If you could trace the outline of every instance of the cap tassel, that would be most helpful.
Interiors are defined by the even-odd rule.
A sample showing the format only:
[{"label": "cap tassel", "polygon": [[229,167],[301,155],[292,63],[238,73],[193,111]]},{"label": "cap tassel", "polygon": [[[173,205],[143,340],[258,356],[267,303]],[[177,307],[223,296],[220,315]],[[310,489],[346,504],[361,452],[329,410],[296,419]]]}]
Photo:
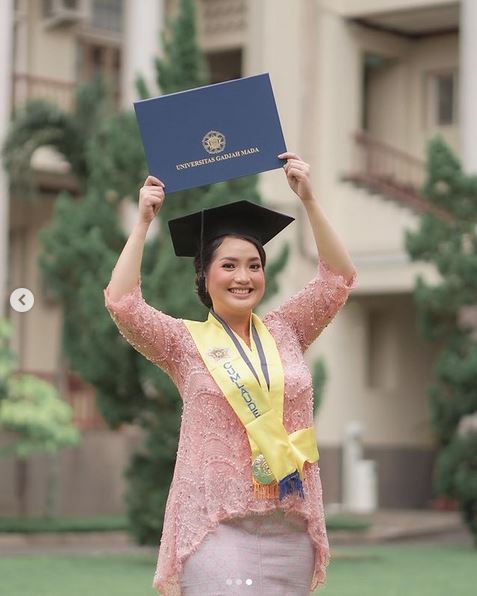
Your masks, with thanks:
[{"label": "cap tassel", "polygon": [[294,472],[288,475],[279,481],[279,501],[283,500],[285,496],[290,495],[294,493],[298,493],[303,500],[304,498],[304,493],[301,479],[299,473],[296,469]]},{"label": "cap tassel", "polygon": [[204,209],[202,209],[201,212],[201,220],[200,243],[200,280],[203,285],[204,289],[204,293],[205,291],[205,279],[203,267],[203,261],[204,239]]}]

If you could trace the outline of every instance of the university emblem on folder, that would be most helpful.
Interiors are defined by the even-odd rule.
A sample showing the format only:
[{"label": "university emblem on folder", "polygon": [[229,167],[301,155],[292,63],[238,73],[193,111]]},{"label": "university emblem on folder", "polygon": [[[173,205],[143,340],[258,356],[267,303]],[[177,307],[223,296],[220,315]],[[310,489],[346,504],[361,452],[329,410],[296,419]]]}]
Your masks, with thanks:
[{"label": "university emblem on folder", "polygon": [[216,154],[221,152],[225,149],[225,145],[226,141],[225,136],[221,132],[212,130],[205,135],[202,140],[202,144],[205,150],[210,154]]}]

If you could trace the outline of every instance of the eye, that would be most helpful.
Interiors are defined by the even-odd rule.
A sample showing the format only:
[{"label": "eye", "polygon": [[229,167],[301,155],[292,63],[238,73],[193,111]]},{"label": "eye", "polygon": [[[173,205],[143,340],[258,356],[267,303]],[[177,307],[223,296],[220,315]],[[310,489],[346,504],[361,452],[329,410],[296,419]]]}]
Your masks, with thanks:
[{"label": "eye", "polygon": [[252,269],[257,270],[261,269],[261,264],[257,263],[253,264],[251,266]]},{"label": "eye", "polygon": [[234,266],[233,263],[225,263],[221,266],[224,268],[229,268]]}]

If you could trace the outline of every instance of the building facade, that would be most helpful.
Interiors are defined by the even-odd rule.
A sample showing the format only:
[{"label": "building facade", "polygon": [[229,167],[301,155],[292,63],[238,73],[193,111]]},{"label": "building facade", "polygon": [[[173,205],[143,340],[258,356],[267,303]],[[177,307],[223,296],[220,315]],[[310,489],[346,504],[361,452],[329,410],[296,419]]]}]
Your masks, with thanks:
[{"label": "building facade", "polygon": [[[359,285],[345,307],[309,351],[309,362],[322,355],[330,377],[316,422],[325,504],[344,501],[342,454],[346,427],[356,421],[362,425],[363,454],[376,463],[379,507],[430,507],[433,499],[431,480],[436,445],[429,421],[426,391],[436,350],[419,337],[412,294],[416,273],[437,281],[437,275],[430,267],[410,263],[404,248],[404,230],[417,227],[419,210],[427,208],[417,192],[424,175],[425,144],[434,134],[441,134],[462,159],[467,171],[477,170],[475,93],[477,72],[471,67],[477,28],[477,9],[471,0],[454,1],[426,0],[198,0],[199,43],[206,54],[213,82],[269,71],[287,145],[310,163],[317,196],[348,248],[359,273]],[[149,81],[154,80],[153,57],[161,53],[160,30],[177,9],[177,0],[17,0],[3,1],[1,23],[12,23],[1,42],[2,103],[10,107],[0,117],[0,134],[3,139],[13,111],[29,97],[45,97],[69,109],[74,87],[101,72],[114,88],[119,105],[128,110],[135,98],[133,80],[139,72]],[[41,186],[40,200],[31,205],[9,194],[5,175],[0,179],[2,240],[0,269],[4,308],[15,327],[13,343],[22,370],[37,372],[54,380],[68,369],[60,350],[61,312],[48,298],[37,268],[38,232],[49,220],[58,190],[72,184],[66,163],[44,148],[33,157]],[[136,428],[107,431],[95,411],[92,392],[72,375],[63,376],[63,387],[84,433],[82,445],[61,453],[61,513],[123,512],[121,473],[131,453],[141,442]],[[260,186],[265,202],[296,217],[296,225],[285,233],[292,246],[291,259],[282,277],[281,292],[268,306],[274,306],[313,277],[317,261],[312,234],[299,201],[291,192],[281,169],[260,176]],[[33,514],[42,508],[46,462],[40,457],[30,468],[29,508]],[[13,479],[0,490],[0,514],[15,514],[15,461],[0,460],[1,477]],[[15,287],[28,287],[35,295],[35,308],[23,315],[9,310],[8,295]]]}]

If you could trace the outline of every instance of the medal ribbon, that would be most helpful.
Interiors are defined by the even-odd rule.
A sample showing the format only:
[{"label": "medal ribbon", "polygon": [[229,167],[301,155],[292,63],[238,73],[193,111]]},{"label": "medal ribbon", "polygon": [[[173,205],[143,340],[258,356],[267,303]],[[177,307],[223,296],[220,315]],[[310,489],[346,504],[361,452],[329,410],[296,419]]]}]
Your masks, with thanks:
[{"label": "medal ribbon", "polygon": [[286,494],[297,492],[302,496],[303,465],[306,460],[312,463],[319,459],[314,428],[310,427],[296,431],[289,435],[283,425],[284,379],[283,368],[275,341],[258,316],[253,313],[250,321],[252,344],[252,350],[239,338],[217,314],[211,311],[206,322],[184,321],[206,366],[229,403],[245,427],[252,452],[252,463],[262,454],[273,476],[279,484],[281,500]]}]

